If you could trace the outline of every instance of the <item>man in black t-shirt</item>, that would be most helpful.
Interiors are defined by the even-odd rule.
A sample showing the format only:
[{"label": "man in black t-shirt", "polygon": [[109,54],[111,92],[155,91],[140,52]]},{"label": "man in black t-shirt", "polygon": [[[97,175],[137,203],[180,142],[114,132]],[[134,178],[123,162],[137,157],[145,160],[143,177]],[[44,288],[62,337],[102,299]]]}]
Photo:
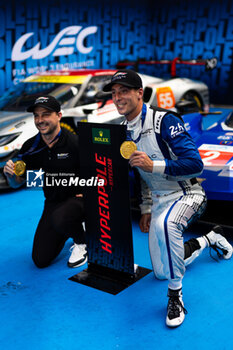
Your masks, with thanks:
[{"label": "man in black t-shirt", "polygon": [[[80,188],[73,182],[69,182],[70,177],[76,178],[79,173],[78,146],[78,136],[60,127],[60,122],[62,115],[59,102],[52,96],[47,95],[37,98],[35,101],[26,111],[34,113],[34,121],[39,133],[25,142],[22,147],[19,154],[19,159],[23,160],[26,164],[26,169],[40,171],[44,174],[44,184],[43,189],[45,197],[45,202],[44,209],[35,234],[33,245],[32,257],[35,264],[40,268],[48,266],[59,254],[68,238],[73,238],[74,242],[71,255],[68,262],[68,267],[77,267],[83,265],[87,260],[87,254],[83,228],[84,214],[83,200]],[[4,173],[11,187],[16,188],[25,183],[25,177],[15,175],[15,165],[12,160],[9,160],[4,167]]]}]

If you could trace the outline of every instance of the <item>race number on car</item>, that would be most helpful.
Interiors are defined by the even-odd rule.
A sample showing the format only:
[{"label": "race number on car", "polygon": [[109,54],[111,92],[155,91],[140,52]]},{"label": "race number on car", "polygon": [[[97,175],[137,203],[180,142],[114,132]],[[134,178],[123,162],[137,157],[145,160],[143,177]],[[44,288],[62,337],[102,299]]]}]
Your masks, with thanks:
[{"label": "race number on car", "polygon": [[156,89],[157,97],[158,107],[165,108],[169,109],[175,106],[175,99],[172,91],[170,87],[162,87]]}]

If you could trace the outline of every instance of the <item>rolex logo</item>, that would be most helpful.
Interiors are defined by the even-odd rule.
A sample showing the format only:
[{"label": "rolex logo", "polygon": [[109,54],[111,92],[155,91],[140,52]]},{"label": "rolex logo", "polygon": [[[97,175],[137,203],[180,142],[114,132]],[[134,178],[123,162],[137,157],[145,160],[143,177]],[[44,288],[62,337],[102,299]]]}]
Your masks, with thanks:
[{"label": "rolex logo", "polygon": [[92,131],[92,137],[93,143],[107,144],[111,144],[110,137],[110,131],[109,129],[105,129],[93,128]]}]

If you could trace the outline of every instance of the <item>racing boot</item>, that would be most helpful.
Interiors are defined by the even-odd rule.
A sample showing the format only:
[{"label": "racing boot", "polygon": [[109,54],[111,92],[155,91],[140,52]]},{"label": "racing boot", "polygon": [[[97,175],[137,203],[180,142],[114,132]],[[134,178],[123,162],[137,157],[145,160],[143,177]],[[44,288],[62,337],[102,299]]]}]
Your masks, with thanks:
[{"label": "racing boot", "polygon": [[[209,233],[203,236],[203,237],[207,242],[208,246],[212,248],[217,252],[219,257],[221,256],[225,259],[230,259],[232,255],[233,249],[231,245],[222,234],[223,234],[223,230],[221,226],[215,226]],[[222,253],[222,255],[219,253],[219,249]]]},{"label": "racing boot", "polygon": [[169,288],[168,291],[168,297],[169,297],[167,309],[166,325],[169,327],[175,327],[179,326],[183,323],[185,316],[186,313],[187,315],[187,311],[184,307],[184,304],[182,298],[182,289],[177,290],[173,290]]},{"label": "racing boot", "polygon": [[71,253],[72,252],[68,262],[68,266],[73,268],[81,266],[86,263],[88,258],[87,255],[86,244],[78,244],[74,243],[70,249]]}]

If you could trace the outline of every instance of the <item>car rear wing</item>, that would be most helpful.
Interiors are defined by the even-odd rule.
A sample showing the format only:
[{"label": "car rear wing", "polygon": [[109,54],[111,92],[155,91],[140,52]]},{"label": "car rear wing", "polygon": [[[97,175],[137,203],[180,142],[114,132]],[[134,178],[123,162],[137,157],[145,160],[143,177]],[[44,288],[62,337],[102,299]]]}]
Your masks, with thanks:
[{"label": "car rear wing", "polygon": [[127,67],[132,66],[137,72],[138,70],[138,66],[141,65],[146,65],[165,64],[170,64],[171,68],[171,76],[174,77],[176,76],[176,65],[179,64],[206,66],[205,67],[206,70],[211,70],[215,68],[217,64],[217,59],[218,58],[214,57],[210,59],[198,59],[184,60],[178,57],[177,57],[172,60],[151,60],[147,61],[142,59],[139,59],[135,61],[129,61],[123,60],[125,61],[120,61],[116,64],[117,69],[123,69]]}]

